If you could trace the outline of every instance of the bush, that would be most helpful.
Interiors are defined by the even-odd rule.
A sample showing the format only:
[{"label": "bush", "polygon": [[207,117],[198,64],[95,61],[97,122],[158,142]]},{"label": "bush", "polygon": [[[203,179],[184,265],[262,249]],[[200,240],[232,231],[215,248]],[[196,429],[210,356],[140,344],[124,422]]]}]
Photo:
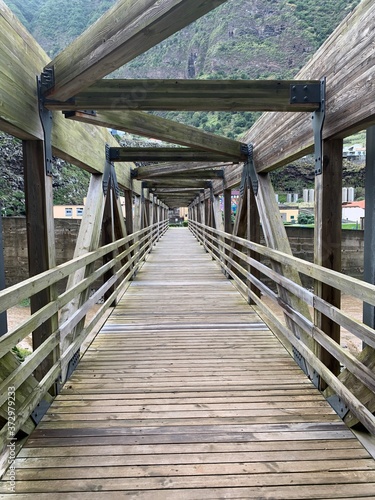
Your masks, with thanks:
[{"label": "bush", "polygon": [[300,213],[298,216],[298,223],[301,224],[313,224],[314,222],[314,216],[313,214],[305,213]]}]

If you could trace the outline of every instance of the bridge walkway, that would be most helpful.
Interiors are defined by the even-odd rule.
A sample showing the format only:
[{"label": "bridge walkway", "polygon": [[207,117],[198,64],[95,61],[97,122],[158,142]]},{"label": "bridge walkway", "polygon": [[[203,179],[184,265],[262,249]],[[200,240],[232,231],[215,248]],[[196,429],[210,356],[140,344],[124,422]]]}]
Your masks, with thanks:
[{"label": "bridge walkway", "polygon": [[92,500],[131,498],[156,500],[229,498],[264,499],[310,499],[375,498],[375,462],[287,353],[281,344],[237,291],[187,229],[169,229],[159,243],[82,359],[74,373],[16,459],[16,493],[6,494],[5,477],[0,486],[1,498]]}]

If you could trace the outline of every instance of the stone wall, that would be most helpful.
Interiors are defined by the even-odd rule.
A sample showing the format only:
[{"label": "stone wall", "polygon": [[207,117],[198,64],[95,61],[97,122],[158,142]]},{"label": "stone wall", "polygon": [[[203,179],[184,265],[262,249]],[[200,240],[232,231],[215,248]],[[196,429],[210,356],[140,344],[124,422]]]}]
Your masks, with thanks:
[{"label": "stone wall", "polygon": [[[26,235],[26,218],[18,218],[3,218],[3,234],[5,269],[6,287],[28,278],[27,244]],[[343,230],[342,273],[362,279],[363,271],[363,230]],[[57,265],[72,259],[81,220],[61,219],[55,219],[55,239],[57,258]],[[313,229],[287,226],[286,230],[295,256],[312,262],[314,244]]]}]

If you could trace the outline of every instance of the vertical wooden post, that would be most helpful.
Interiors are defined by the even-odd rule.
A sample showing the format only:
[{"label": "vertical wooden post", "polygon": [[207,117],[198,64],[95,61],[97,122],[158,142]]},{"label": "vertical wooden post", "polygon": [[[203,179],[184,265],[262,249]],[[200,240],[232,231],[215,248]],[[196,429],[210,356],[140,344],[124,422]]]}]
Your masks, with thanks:
[{"label": "vertical wooden post", "polygon": [[[367,129],[366,140],[366,162],[365,185],[365,193],[366,197],[365,212],[364,245],[364,280],[375,285],[375,261],[374,257],[375,253],[375,194],[374,190],[375,182],[375,125]],[[375,330],[375,307],[364,302],[363,309],[363,322]]]},{"label": "vertical wooden post", "polygon": [[[315,220],[314,243],[314,262],[335,271],[341,271],[341,236],[342,214],[342,155],[343,143],[342,139],[324,141],[323,150],[323,165],[322,174],[315,176]],[[322,314],[315,311],[315,324],[336,342],[340,344],[340,326]],[[335,288],[322,283],[317,283],[315,293],[334,306],[340,307],[341,297],[340,291]],[[319,345],[317,355],[325,365],[337,376],[340,372],[340,362]],[[322,384],[321,389],[326,388]]]},{"label": "vertical wooden post", "polygon": [[[103,216],[102,225],[102,246],[104,246],[115,241],[114,213],[114,192],[112,188],[112,183],[110,179],[108,186],[107,194],[105,199]],[[114,258],[114,251],[106,254],[103,258],[103,264],[106,264]],[[103,279],[104,282],[108,281],[114,274],[114,268],[112,268],[104,274]],[[105,301],[112,293],[115,287],[111,287],[110,289],[105,292],[104,297]]]},{"label": "vertical wooden post", "polygon": [[213,205],[214,225],[215,228],[221,231],[224,231],[224,223],[222,213],[220,206],[220,198],[218,195],[214,195]]},{"label": "vertical wooden post", "polygon": [[134,232],[136,232],[140,230],[142,225],[141,219],[142,215],[142,210],[141,197],[137,195],[135,195],[134,202],[134,213],[133,228]]},{"label": "vertical wooden post", "polygon": [[231,189],[224,189],[223,195],[224,201],[224,231],[231,234],[232,232],[231,210]]},{"label": "vertical wooden post", "polygon": [[124,193],[125,201],[125,219],[127,234],[129,235],[133,233],[133,194],[132,190],[128,190],[126,189]]},{"label": "vertical wooden post", "polygon": [[[23,153],[25,184],[26,214],[29,270],[30,277],[43,272],[56,266],[53,208],[52,177],[46,175],[44,151],[44,141],[23,141]],[[33,350],[37,349],[58,327],[57,313],[32,333]],[[32,314],[57,297],[56,285],[54,285],[34,295],[31,299],[31,310]],[[44,360],[33,373],[40,381],[53,365],[58,353],[56,352]]]},{"label": "vertical wooden post", "polygon": [[[3,236],[3,227],[1,210],[2,206],[0,201],[0,290],[3,290],[5,287],[5,274],[4,259]],[[7,324],[7,312],[5,311],[0,314],[0,337],[5,334],[6,334],[8,329]]]},{"label": "vertical wooden post", "polygon": [[[4,290],[5,286],[5,277],[4,256],[3,233],[3,218],[1,214],[1,210],[2,206],[0,200],[0,290]],[[5,310],[4,312],[0,313],[0,337],[6,334],[8,330],[7,313]]]},{"label": "vertical wooden post", "polygon": [[[251,186],[248,194],[249,216],[249,240],[255,243],[260,243],[260,218],[253,189]],[[256,277],[256,278],[260,279],[260,272],[256,269],[254,267],[250,267],[250,273]],[[259,290],[255,285],[251,284],[250,288],[258,297],[262,296]],[[249,256],[255,260],[260,260],[259,254],[253,251],[250,251]],[[250,304],[254,303],[250,298]]]}]

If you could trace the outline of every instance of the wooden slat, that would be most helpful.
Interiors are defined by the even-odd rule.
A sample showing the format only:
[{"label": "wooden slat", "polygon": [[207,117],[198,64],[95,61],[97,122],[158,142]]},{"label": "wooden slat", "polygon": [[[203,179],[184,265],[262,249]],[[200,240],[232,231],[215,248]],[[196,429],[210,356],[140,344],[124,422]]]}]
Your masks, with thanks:
[{"label": "wooden slat", "polygon": [[318,99],[313,99],[296,103],[291,100],[291,87],[296,84],[303,85],[321,86],[319,80],[200,80],[182,79],[157,80],[145,79],[139,80],[105,79],[96,83],[73,97],[66,103],[48,99],[45,106],[52,110],[62,110],[67,109],[78,110],[82,109],[105,110],[117,109],[156,110],[219,111],[311,111],[318,109],[320,105],[320,96],[318,91]]},{"label": "wooden slat", "polygon": [[[258,498],[288,499],[293,498],[367,498],[375,486],[375,462],[349,431],[259,318],[186,229],[170,229],[150,255],[105,325],[84,356],[78,367],[16,460],[17,480],[16,498],[51,497],[94,498],[99,490],[101,498],[125,498],[134,495],[144,498]],[[0,491],[6,498],[5,481],[0,483]]]},{"label": "wooden slat", "polygon": [[178,122],[153,115],[137,111],[111,111],[99,112],[94,115],[78,111],[64,114],[66,117],[73,120],[140,135],[157,139],[174,144],[179,144],[184,146],[195,147],[203,150],[219,152],[231,157],[236,156],[241,156],[241,148],[242,144],[238,141],[206,132],[195,127],[185,125]]},{"label": "wooden slat", "polygon": [[[230,153],[223,154],[219,152],[205,151],[195,148],[158,147],[156,148],[150,147],[144,148],[120,147],[111,148],[111,160],[115,162],[146,161],[175,162],[183,162],[187,161],[198,162],[226,162],[231,155]],[[246,154],[238,152],[232,156],[232,160],[235,161],[246,158]]]},{"label": "wooden slat", "polygon": [[[119,0],[112,8],[53,60],[47,66],[54,67],[56,82],[54,87],[48,94],[56,99],[63,101],[120,67],[221,4],[226,0],[213,0],[209,2],[202,0],[161,0],[156,5],[154,0],[142,0],[135,2],[131,0]],[[150,88],[146,86],[140,91],[146,91]]]}]

